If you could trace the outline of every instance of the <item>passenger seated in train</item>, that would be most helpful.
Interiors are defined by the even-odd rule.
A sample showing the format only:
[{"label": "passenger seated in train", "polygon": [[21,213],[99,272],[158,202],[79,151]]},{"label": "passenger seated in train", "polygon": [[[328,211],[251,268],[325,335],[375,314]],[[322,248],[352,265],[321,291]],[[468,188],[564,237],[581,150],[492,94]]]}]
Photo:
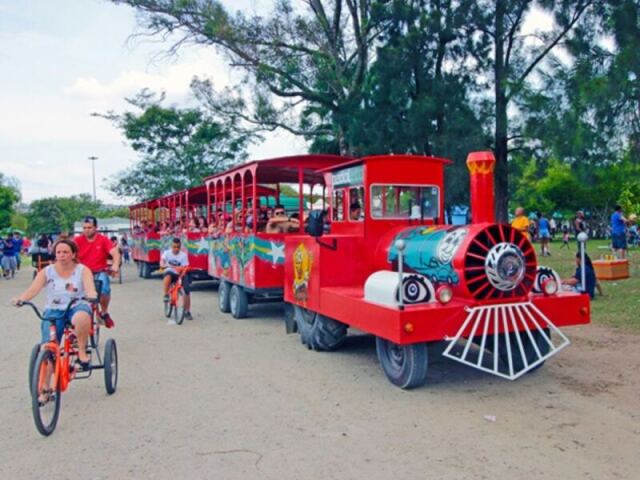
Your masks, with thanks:
[{"label": "passenger seated in train", "polygon": [[351,203],[349,211],[349,214],[350,220],[354,221],[358,221],[362,220],[362,208],[359,202],[355,202]]},{"label": "passenger seated in train", "polygon": [[208,229],[207,221],[205,217],[204,216],[200,216],[197,221],[197,225],[198,229],[201,233],[207,233]]},{"label": "passenger seated in train", "polygon": [[298,231],[300,224],[299,218],[291,218],[287,217],[284,207],[281,205],[276,205],[274,209],[273,216],[269,219],[264,233],[286,233]]}]

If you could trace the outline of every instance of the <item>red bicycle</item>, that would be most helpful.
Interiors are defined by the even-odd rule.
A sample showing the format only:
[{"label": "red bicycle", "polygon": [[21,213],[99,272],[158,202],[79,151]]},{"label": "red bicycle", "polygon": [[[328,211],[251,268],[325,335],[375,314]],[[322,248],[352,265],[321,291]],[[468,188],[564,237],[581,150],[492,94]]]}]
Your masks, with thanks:
[{"label": "red bicycle", "polygon": [[[102,361],[97,342],[99,338],[95,333],[100,330],[95,319],[95,312],[91,336],[87,348],[87,353],[91,360],[91,368],[86,371],[77,372],[74,365],[78,355],[78,348],[73,327],[69,321],[65,325],[63,335],[59,344],[56,337],[56,318],[43,318],[36,306],[30,302],[20,302],[16,306],[28,305],[32,308],[39,319],[50,323],[49,332],[49,341],[39,346],[37,354],[32,351],[32,365],[30,361],[29,377],[32,400],[32,412],[37,430],[44,436],[48,436],[55,430],[59,416],[61,395],[68,387],[69,383],[73,380],[89,378],[94,370],[104,369],[105,388],[108,394],[112,394],[116,391],[118,376],[118,360],[116,343],[114,339],[107,340],[104,350],[104,361]],[[96,302],[85,298],[72,300],[65,311],[65,317],[73,305],[81,300]]]},{"label": "red bicycle", "polygon": [[180,325],[183,323],[185,316],[185,311],[184,304],[186,293],[183,286],[183,279],[187,273],[193,269],[189,267],[173,267],[178,273],[178,278],[170,284],[168,294],[169,299],[164,301],[164,312],[166,317],[169,318],[173,315],[176,324]]}]

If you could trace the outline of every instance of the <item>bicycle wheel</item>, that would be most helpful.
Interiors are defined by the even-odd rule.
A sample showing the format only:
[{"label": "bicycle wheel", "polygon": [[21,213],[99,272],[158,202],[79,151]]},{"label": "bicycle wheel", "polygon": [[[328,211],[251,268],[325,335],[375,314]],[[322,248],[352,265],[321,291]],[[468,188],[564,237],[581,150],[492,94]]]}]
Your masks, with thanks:
[{"label": "bicycle wheel", "polygon": [[183,288],[181,287],[177,293],[176,303],[174,311],[174,317],[175,321],[179,326],[183,323],[185,312],[184,305],[185,293]]},{"label": "bicycle wheel", "polygon": [[30,356],[28,375],[28,386],[30,393],[32,390],[32,383],[33,373],[35,366],[36,360],[40,351],[41,346],[39,342],[33,346]]},{"label": "bicycle wheel", "polygon": [[59,384],[51,385],[54,380],[54,374],[56,359],[55,352],[45,349],[39,353],[35,363],[31,389],[32,399],[32,412],[37,430],[44,436],[50,435],[55,429],[59,415],[61,394]]},{"label": "bicycle wheel", "polygon": [[116,391],[118,378],[118,360],[116,344],[114,339],[108,339],[105,345],[104,362],[105,388],[108,394],[111,395]]},{"label": "bicycle wheel", "polygon": [[121,284],[122,284],[122,270],[120,266],[118,273],[118,283]]},{"label": "bicycle wheel", "polygon": [[168,301],[164,301],[164,313],[165,317],[170,318],[173,312],[173,309],[174,307],[170,300]]}]

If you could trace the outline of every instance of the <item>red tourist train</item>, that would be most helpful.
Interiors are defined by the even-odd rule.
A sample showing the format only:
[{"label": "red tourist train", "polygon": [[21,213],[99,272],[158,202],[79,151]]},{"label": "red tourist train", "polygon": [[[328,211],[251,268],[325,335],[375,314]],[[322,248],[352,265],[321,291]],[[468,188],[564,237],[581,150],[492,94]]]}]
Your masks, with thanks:
[{"label": "red tourist train", "polygon": [[[451,161],[434,157],[403,155],[371,156],[357,159],[323,155],[306,155],[251,162],[206,179],[203,186],[131,207],[134,257],[146,277],[157,263],[157,248],[171,236],[151,231],[151,222],[178,222],[178,233],[184,235],[192,262],[208,274],[220,281],[218,296],[220,310],[239,318],[246,316],[251,302],[284,299],[287,332],[299,332],[302,342],[312,350],[333,350],[341,345],[350,327],[375,335],[378,358],[388,380],[404,389],[425,383],[430,343],[446,341],[444,355],[474,368],[513,380],[541,366],[545,360],[570,343],[558,327],[590,322],[589,295],[561,290],[559,276],[550,268],[539,266],[530,239],[510,226],[494,222],[493,156],[490,152],[473,152],[467,159],[471,182],[472,224],[460,226],[444,224],[444,168]],[[193,224],[197,216],[206,219],[207,230]],[[294,203],[283,205],[285,192],[294,197]],[[281,214],[269,217],[269,211]]]}]

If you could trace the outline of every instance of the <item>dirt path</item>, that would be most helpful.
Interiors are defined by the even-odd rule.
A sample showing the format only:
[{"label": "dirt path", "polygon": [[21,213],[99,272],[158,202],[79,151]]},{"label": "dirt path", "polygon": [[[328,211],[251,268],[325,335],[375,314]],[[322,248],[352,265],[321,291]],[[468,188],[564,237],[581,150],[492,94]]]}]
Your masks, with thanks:
[{"label": "dirt path", "polygon": [[10,308],[7,301],[27,285],[31,271],[22,271],[18,280],[0,283],[0,320],[3,326],[0,377],[0,478],[102,478],[329,479],[427,478],[432,479],[559,478],[636,479],[640,470],[640,356],[637,335],[591,326],[565,329],[573,344],[535,373],[514,382],[494,378],[433,355],[427,385],[415,391],[400,391],[387,381],[377,363],[373,338],[353,335],[340,352],[316,353],[305,350],[296,336],[285,336],[278,305],[253,306],[251,319],[235,320],[218,312],[215,287],[199,284],[193,298],[195,321],[168,327],[162,317],[159,280],[140,280],[129,267],[122,286],[114,285],[113,315],[118,327],[109,333],[117,339],[121,366],[118,393],[108,398],[100,371],[88,381],[73,383],[63,398],[58,430],[50,438],[42,438],[33,427],[27,383],[27,362],[31,347],[38,337],[38,325],[30,311]]}]

